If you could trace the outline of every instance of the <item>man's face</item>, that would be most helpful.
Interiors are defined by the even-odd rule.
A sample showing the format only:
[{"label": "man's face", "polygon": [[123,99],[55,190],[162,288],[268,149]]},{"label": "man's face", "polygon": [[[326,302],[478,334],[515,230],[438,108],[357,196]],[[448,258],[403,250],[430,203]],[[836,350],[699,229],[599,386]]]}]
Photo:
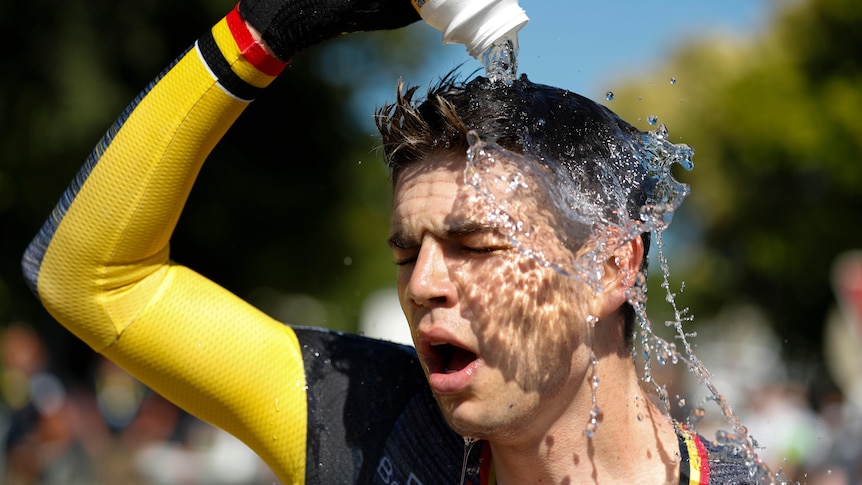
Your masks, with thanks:
[{"label": "man's face", "polygon": [[[440,155],[403,169],[395,182],[390,243],[398,268],[398,288],[401,305],[407,318],[423,368],[446,419],[461,435],[480,438],[512,438],[551,424],[574,399],[591,399],[586,379],[590,362],[586,318],[597,296],[583,283],[540,266],[534,259],[522,255],[486,218],[492,207],[463,181],[466,160]],[[529,200],[521,201],[522,211],[533,211],[533,230],[541,240],[556,240],[547,218]]]}]

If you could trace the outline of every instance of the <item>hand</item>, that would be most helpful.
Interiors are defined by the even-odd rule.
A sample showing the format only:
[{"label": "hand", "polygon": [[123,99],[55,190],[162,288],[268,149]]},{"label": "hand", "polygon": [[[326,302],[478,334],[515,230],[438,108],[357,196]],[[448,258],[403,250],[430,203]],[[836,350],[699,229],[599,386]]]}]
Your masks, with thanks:
[{"label": "hand", "polygon": [[253,27],[258,30],[269,47],[280,59],[287,61],[298,52],[316,44],[344,33],[392,29],[403,27],[419,19],[419,15],[410,0],[241,0],[239,6],[240,15]]}]

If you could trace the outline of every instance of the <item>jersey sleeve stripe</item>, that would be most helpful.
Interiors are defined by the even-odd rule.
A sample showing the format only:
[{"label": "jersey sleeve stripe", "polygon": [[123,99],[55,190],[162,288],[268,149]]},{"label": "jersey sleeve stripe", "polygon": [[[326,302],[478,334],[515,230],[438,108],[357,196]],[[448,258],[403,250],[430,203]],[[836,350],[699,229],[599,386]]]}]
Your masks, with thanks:
[{"label": "jersey sleeve stripe", "polygon": [[249,31],[239,13],[239,3],[226,17],[225,20],[230,32],[235,40],[237,47],[243,58],[254,66],[261,72],[269,76],[275,77],[287,66],[288,62],[283,62],[270,55],[264,48],[262,43],[255,40]]},{"label": "jersey sleeve stripe", "polygon": [[253,85],[241,78],[232,68],[220,49],[211,30],[211,31],[201,37],[196,43],[197,48],[205,64],[219,84],[226,92],[239,99],[247,101],[252,101],[261,90],[261,88]]},{"label": "jersey sleeve stripe", "polygon": [[709,480],[710,468],[707,450],[699,436],[695,436],[695,446],[698,457],[699,467],[699,484],[709,484]]}]

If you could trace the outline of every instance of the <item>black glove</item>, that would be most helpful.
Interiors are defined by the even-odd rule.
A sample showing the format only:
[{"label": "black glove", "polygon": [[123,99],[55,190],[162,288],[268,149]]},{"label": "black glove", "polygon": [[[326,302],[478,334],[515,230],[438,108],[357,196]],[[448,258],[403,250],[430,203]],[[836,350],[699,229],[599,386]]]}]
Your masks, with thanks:
[{"label": "black glove", "polygon": [[239,11],[242,17],[262,34],[263,39],[276,55],[283,60],[289,60],[298,52],[323,41],[337,36],[343,33],[391,29],[403,27],[419,19],[419,15],[409,0],[240,0]]}]

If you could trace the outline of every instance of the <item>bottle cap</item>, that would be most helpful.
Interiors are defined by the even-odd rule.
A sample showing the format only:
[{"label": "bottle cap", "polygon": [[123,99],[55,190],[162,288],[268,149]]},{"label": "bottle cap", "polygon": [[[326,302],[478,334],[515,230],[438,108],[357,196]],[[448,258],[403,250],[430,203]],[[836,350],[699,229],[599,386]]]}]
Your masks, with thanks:
[{"label": "bottle cap", "polygon": [[420,7],[419,13],[425,22],[443,33],[443,44],[464,44],[470,55],[477,58],[498,40],[511,32],[516,32],[529,21],[525,11],[519,6],[517,0],[428,0],[423,2],[415,0],[416,5]]}]

